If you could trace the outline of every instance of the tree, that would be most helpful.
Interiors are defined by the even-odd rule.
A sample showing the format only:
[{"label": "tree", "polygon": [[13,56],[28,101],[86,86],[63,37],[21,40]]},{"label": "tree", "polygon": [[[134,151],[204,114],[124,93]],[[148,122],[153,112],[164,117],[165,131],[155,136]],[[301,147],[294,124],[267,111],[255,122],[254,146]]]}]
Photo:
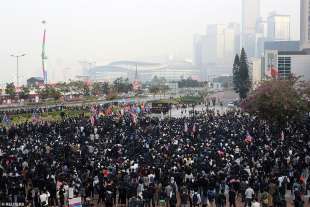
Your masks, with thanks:
[{"label": "tree", "polygon": [[202,84],[200,83],[198,82],[200,81],[194,80],[190,77],[186,78],[188,79],[184,79],[182,78],[178,83],[179,88],[191,88],[198,87],[202,87]]},{"label": "tree", "polygon": [[91,91],[92,95],[96,95],[97,96],[102,94],[102,92],[101,83],[95,82],[92,86],[92,87]]},{"label": "tree", "polygon": [[127,93],[132,90],[132,84],[130,84],[128,78],[124,79],[121,77],[116,79],[113,82],[113,86],[114,90],[118,93]]},{"label": "tree", "polygon": [[70,88],[69,84],[68,84],[65,82],[61,83],[59,83],[58,86],[59,91],[63,94],[65,95],[66,94],[70,92]]},{"label": "tree", "polygon": [[151,85],[149,88],[149,92],[153,94],[154,96],[160,92],[160,89],[158,85]]},{"label": "tree", "polygon": [[198,92],[198,93],[202,99],[203,98],[205,100],[208,98],[209,94],[208,88],[206,85],[203,89]]},{"label": "tree", "polygon": [[243,110],[268,122],[272,125],[274,129],[282,130],[286,127],[286,123],[290,121],[296,122],[302,118],[309,110],[309,104],[310,96],[305,93],[310,87],[306,85],[302,86],[299,81],[295,78],[287,80],[269,80],[262,83],[245,99],[241,102],[241,107]]},{"label": "tree", "polygon": [[246,98],[248,93],[249,93],[251,86],[251,84],[249,76],[249,68],[246,54],[244,48],[242,48],[239,62],[238,60],[238,56],[236,55],[233,68],[233,76],[234,88],[237,93],[238,93],[240,98],[242,99]]},{"label": "tree", "polygon": [[108,94],[110,89],[109,83],[105,82],[103,84],[102,82],[101,88],[102,94]]},{"label": "tree", "polygon": [[11,97],[9,98],[14,98],[16,94],[16,89],[14,83],[12,82],[13,83],[8,83],[6,84],[5,93],[9,95]]},{"label": "tree", "polygon": [[57,90],[53,87],[47,86],[45,86],[45,88],[39,90],[38,92],[41,99],[54,98],[52,99],[58,100],[61,96],[61,92]]},{"label": "tree", "polygon": [[90,96],[90,88],[88,84],[87,83],[83,83],[82,92],[83,90],[83,95],[86,96]]},{"label": "tree", "polygon": [[38,93],[40,98],[43,99],[47,99],[49,96],[49,91],[47,87],[46,85],[46,87],[42,89],[38,89],[37,93]]},{"label": "tree", "polygon": [[170,88],[166,85],[161,85],[160,87],[160,91],[163,95],[164,93],[164,97],[166,93],[169,89]]},{"label": "tree", "polygon": [[169,90],[169,88],[166,84],[166,79],[163,77],[158,78],[157,76],[154,76],[152,80],[149,88],[149,92],[154,94],[155,95],[159,93],[164,94]]},{"label": "tree", "polygon": [[159,85],[160,83],[160,79],[155,75],[151,81],[151,85]]},{"label": "tree", "polygon": [[233,66],[233,83],[234,89],[236,93],[239,93],[239,83],[240,79],[239,75],[240,63],[239,55],[237,54],[236,54]]},{"label": "tree", "polygon": [[53,87],[49,87],[48,90],[48,95],[49,97],[55,99],[53,100],[58,100],[61,96],[61,92],[57,90]]},{"label": "tree", "polygon": [[82,81],[73,81],[68,84],[68,85],[71,91],[75,93],[82,94],[83,94],[84,90],[83,91],[84,87],[84,82]]},{"label": "tree", "polygon": [[28,87],[24,86],[22,86],[20,94],[20,98],[24,99],[28,99],[30,93],[30,89]]}]

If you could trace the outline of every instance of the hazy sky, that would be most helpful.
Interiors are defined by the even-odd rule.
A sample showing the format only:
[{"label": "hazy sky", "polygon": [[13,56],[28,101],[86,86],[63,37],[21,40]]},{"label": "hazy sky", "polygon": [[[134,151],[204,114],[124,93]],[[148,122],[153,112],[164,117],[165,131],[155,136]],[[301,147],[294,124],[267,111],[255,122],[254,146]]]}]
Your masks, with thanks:
[{"label": "hazy sky", "polygon": [[[192,38],[194,33],[205,33],[207,24],[217,23],[240,22],[241,18],[241,0],[2,0],[0,10],[0,24],[1,28],[0,43],[0,62],[1,70],[0,83],[15,81],[16,72],[16,62],[9,54],[28,53],[20,62],[21,77],[23,81],[30,76],[41,76],[41,62],[40,57],[43,28],[41,24],[42,19],[47,21],[47,68],[50,79],[62,79],[64,75],[68,77],[79,72],[81,67],[78,61],[83,60],[97,61],[97,65],[105,64],[114,60],[141,60],[172,55],[181,58],[191,58],[192,52]],[[299,39],[299,0],[262,0],[261,10],[263,16],[274,10],[282,14],[288,14],[292,15],[293,39]],[[64,68],[71,68],[64,72]]]}]

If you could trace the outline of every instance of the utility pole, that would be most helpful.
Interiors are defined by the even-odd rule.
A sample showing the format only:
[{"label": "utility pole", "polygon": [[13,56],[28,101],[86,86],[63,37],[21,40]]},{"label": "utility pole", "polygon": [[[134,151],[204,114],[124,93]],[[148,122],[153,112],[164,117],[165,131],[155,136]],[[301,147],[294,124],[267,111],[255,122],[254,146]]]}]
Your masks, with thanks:
[{"label": "utility pole", "polygon": [[27,54],[15,55],[11,54],[13,55],[10,56],[16,58],[16,87],[19,87],[19,58],[24,56]]}]

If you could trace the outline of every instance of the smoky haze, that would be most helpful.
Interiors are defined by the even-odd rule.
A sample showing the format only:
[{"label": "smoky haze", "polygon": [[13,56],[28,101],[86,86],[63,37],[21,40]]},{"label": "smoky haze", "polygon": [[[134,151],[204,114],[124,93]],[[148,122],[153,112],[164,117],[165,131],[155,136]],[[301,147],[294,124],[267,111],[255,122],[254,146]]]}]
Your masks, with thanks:
[{"label": "smoky haze", "polygon": [[[23,83],[29,76],[41,76],[41,45],[43,30],[41,20],[47,20],[47,38],[46,53],[48,58],[46,66],[49,74],[49,79],[54,81],[63,79],[65,70],[68,76],[73,76],[79,74],[81,69],[80,60],[96,61],[96,65],[101,65],[117,60],[162,60],[168,56],[172,56],[178,59],[192,59],[192,49],[193,35],[197,33],[205,34],[206,24],[213,24],[235,22],[241,23],[241,0],[126,0],[47,0],[43,1],[35,0],[22,1],[18,0],[2,1],[0,12],[1,37],[0,44],[1,83],[15,81],[15,60],[9,55],[13,54],[26,53],[28,54],[20,60],[21,79]],[[262,0],[261,8],[262,16],[266,17],[270,12],[275,11],[280,14],[290,14],[292,19],[292,39],[299,39],[299,0]]]}]

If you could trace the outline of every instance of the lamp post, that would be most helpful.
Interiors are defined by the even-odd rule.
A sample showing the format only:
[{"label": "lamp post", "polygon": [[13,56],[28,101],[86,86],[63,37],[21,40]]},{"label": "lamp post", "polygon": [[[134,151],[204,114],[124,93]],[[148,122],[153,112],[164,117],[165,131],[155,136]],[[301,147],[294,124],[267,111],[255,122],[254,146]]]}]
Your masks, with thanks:
[{"label": "lamp post", "polygon": [[19,87],[19,58],[24,56],[27,54],[23,53],[25,54],[17,55],[12,55],[14,54],[10,55],[15,58],[16,58],[16,79],[17,83],[16,81],[16,87]]}]

